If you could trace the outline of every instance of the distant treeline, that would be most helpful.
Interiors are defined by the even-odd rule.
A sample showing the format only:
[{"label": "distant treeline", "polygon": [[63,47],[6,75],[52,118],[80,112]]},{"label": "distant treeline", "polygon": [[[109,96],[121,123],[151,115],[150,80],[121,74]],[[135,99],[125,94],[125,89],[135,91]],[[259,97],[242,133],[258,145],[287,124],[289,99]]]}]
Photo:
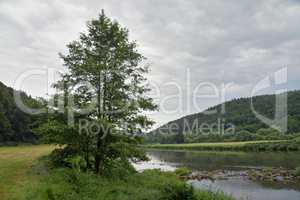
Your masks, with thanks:
[{"label": "distant treeline", "polygon": [[[207,112],[203,112],[187,116],[174,121],[170,122],[146,135],[145,139],[147,143],[184,143],[207,142],[241,141],[267,140],[288,139],[294,138],[300,131],[300,91],[292,91],[287,93],[287,106],[288,119],[287,124],[287,131],[283,134],[276,130],[270,128],[256,117],[251,108],[251,98],[243,98],[235,99],[224,104],[225,112],[222,112],[222,106],[221,104],[208,109],[205,111],[217,111],[213,113],[207,114]],[[252,98],[253,107],[258,113],[271,119],[274,119],[276,105],[275,107],[276,95],[261,95]]]},{"label": "distant treeline", "polygon": [[[32,128],[34,127],[37,120],[37,116],[33,116],[25,113],[18,108],[15,102],[14,97],[14,90],[11,88],[6,86],[0,81],[0,144],[28,143],[32,143],[36,142],[36,138],[32,132]],[[37,108],[41,106],[41,103],[35,99],[29,96],[25,92],[20,92],[20,95],[24,104],[29,106],[31,108]]]},{"label": "distant treeline", "polygon": [[207,151],[251,151],[255,152],[276,151],[286,152],[291,151],[300,151],[300,142],[299,137],[298,139],[290,140],[277,140],[263,141],[235,142],[213,143],[204,143],[182,144],[161,144],[147,145],[144,147],[149,148],[163,149],[176,150],[184,150]]}]

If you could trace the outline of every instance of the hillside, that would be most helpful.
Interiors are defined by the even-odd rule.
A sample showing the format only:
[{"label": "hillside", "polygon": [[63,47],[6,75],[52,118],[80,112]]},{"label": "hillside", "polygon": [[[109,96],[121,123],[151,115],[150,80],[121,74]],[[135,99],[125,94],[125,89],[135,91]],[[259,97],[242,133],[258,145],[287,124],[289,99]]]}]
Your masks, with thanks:
[{"label": "hillside", "polygon": [[[13,95],[14,95],[14,91],[12,88],[8,87],[1,82],[0,83],[0,143],[15,142],[34,142],[35,138],[30,130],[33,123],[35,121],[34,116],[31,116],[23,112],[16,106]],[[35,107],[40,106],[39,102],[21,91],[21,96],[26,105],[28,105],[31,107]]]},{"label": "hillside", "polygon": [[[146,140],[149,142],[170,143],[182,143],[189,138],[201,135],[202,139],[206,141],[223,141],[220,137],[225,137],[220,135],[225,135],[234,126],[234,131],[237,135],[242,132],[250,137],[258,132],[263,132],[262,134],[269,134],[265,132],[270,132],[269,127],[258,119],[252,111],[251,108],[251,98],[240,98],[225,102],[225,112],[221,113],[222,106],[221,104],[210,108],[203,112],[186,116],[182,118],[172,121],[153,131],[146,136]],[[300,133],[300,91],[292,91],[288,93],[288,106],[287,110],[288,114],[288,125],[287,134]],[[264,95],[253,97],[253,104],[256,111],[262,115],[268,117],[269,119],[273,119],[275,114],[275,95]],[[205,111],[212,111],[214,110],[217,112],[210,114],[206,114]],[[166,135],[174,135],[173,139],[165,138]],[[213,136],[207,136],[214,133],[220,133]],[[251,140],[251,138],[247,139],[241,139],[242,141]],[[200,139],[195,142],[202,142]],[[202,124],[206,124],[205,126],[201,127]],[[265,140],[269,138],[261,138]],[[204,133],[202,129],[206,130]],[[204,139],[210,137],[210,139]],[[277,139],[276,137],[271,139]],[[212,137],[216,138],[212,139]]]}]

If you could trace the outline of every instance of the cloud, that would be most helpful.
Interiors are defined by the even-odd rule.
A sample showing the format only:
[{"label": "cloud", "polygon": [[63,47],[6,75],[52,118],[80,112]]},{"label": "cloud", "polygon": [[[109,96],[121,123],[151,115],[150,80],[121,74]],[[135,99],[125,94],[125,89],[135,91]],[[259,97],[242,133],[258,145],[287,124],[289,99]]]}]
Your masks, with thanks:
[{"label": "cloud", "polygon": [[[130,30],[130,39],[138,41],[140,50],[147,58],[151,66],[150,81],[161,90],[158,102],[171,94],[176,95],[178,91],[165,83],[174,82],[182,89],[182,97],[183,107],[180,112],[169,114],[161,112],[152,115],[160,124],[184,115],[200,111],[220,101],[220,99],[210,100],[204,99],[199,102],[200,106],[191,106],[192,93],[188,92],[204,82],[214,83],[219,88],[224,84],[233,83],[232,88],[228,89],[226,99],[242,96],[247,96],[251,94],[251,90],[259,80],[281,68],[287,66],[291,83],[287,86],[293,89],[299,85],[300,43],[300,26],[297,25],[300,18],[300,2],[295,0],[235,1],[231,0],[227,1],[214,0],[208,1],[160,0],[133,0],[123,1],[111,0],[93,1],[75,0],[47,0],[43,1],[33,0],[24,1],[18,0],[1,0],[0,5],[0,22],[1,26],[0,39],[0,80],[12,86],[19,74],[29,69],[44,66],[64,70],[56,53],[65,51],[65,45],[78,37],[78,33],[84,31],[86,21],[96,17],[101,9],[105,9],[107,15],[117,20]],[[45,78],[41,77],[26,81],[22,88],[36,96],[45,94]],[[171,100],[165,103],[168,108],[176,108],[178,101]]]}]

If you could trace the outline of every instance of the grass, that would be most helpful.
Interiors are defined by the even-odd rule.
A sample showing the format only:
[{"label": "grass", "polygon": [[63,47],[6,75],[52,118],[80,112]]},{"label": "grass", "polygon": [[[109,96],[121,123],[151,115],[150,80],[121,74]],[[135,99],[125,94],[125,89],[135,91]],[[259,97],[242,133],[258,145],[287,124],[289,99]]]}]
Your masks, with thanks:
[{"label": "grass", "polygon": [[26,182],[30,181],[31,182],[35,180],[35,176],[29,173],[31,167],[38,158],[49,153],[55,147],[46,145],[41,145],[39,146],[31,146],[9,147],[1,147],[0,150],[0,194],[1,200],[6,200],[10,199],[17,194],[18,189],[24,186]]},{"label": "grass", "polygon": [[212,143],[202,143],[180,144],[163,144],[145,145],[146,148],[169,149],[186,150],[190,150],[213,151],[296,151],[300,150],[300,148],[299,143],[295,141],[283,140],[278,140],[274,141],[260,141],[238,142],[234,142]]},{"label": "grass", "polygon": [[136,173],[122,179],[105,178],[89,173],[84,173],[69,169],[50,169],[45,166],[39,157],[46,155],[54,149],[54,146],[40,145],[40,146],[6,147],[0,148],[0,200],[98,200],[191,200],[232,200],[232,198],[220,193],[216,193],[208,191],[204,191],[194,190],[185,183],[179,180],[177,174],[170,172],[163,172],[155,170],[151,170],[140,173]]},{"label": "grass", "polygon": [[178,177],[173,173],[167,172],[163,172],[156,170],[149,170],[139,173],[134,174],[124,179],[112,179],[100,177],[93,174],[81,173],[66,169],[53,170],[50,175],[42,180],[37,184],[31,186],[31,189],[27,189],[26,199],[31,200],[84,200],[163,200],[233,200],[232,198],[220,193],[215,193],[208,191],[194,190],[186,184],[178,179]]},{"label": "grass", "polygon": [[185,167],[180,167],[182,168],[178,168],[175,170],[175,174],[179,176],[187,176],[191,174],[193,172],[191,170]]},{"label": "grass", "polygon": [[300,177],[300,166],[296,168],[295,171],[295,175]]}]

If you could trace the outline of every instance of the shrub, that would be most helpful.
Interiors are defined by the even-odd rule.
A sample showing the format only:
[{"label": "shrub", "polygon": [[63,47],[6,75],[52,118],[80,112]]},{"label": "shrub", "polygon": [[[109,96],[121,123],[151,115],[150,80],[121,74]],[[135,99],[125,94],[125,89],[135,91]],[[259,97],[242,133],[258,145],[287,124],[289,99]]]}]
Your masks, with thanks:
[{"label": "shrub", "polygon": [[67,147],[59,149],[55,149],[50,155],[49,158],[52,164],[56,167],[72,167],[72,163],[71,165],[70,160],[71,159],[78,156],[79,154],[79,150],[76,148],[69,146],[67,146]]},{"label": "shrub", "polygon": [[296,137],[295,140],[294,138],[295,142],[300,143],[300,136]]},{"label": "shrub", "polygon": [[179,176],[187,176],[191,174],[192,172],[192,171],[185,167],[180,167],[182,168],[178,168],[175,170],[175,174]]},{"label": "shrub", "polygon": [[173,184],[175,185],[167,185],[163,190],[163,196],[158,200],[197,200],[193,187],[186,184],[181,184],[177,185]]},{"label": "shrub", "polygon": [[297,167],[295,171],[295,175],[300,177],[300,166],[298,167]]},{"label": "shrub", "polygon": [[85,173],[70,169],[60,168],[61,169],[50,170],[48,175],[43,177],[36,182],[27,185],[21,190],[27,200],[84,200],[92,200],[96,199],[101,200],[180,200],[234,200],[232,198],[220,193],[194,189],[189,185],[179,180],[174,173],[168,172],[162,172],[158,170],[147,170],[141,173],[136,173],[127,177],[124,179],[111,179],[107,177],[96,175],[92,173]]},{"label": "shrub", "polygon": [[132,164],[126,160],[118,159],[113,159],[115,160],[110,160],[105,163],[105,167],[102,174],[103,175],[106,177],[113,179],[124,179],[130,175],[134,174],[136,171]]}]

